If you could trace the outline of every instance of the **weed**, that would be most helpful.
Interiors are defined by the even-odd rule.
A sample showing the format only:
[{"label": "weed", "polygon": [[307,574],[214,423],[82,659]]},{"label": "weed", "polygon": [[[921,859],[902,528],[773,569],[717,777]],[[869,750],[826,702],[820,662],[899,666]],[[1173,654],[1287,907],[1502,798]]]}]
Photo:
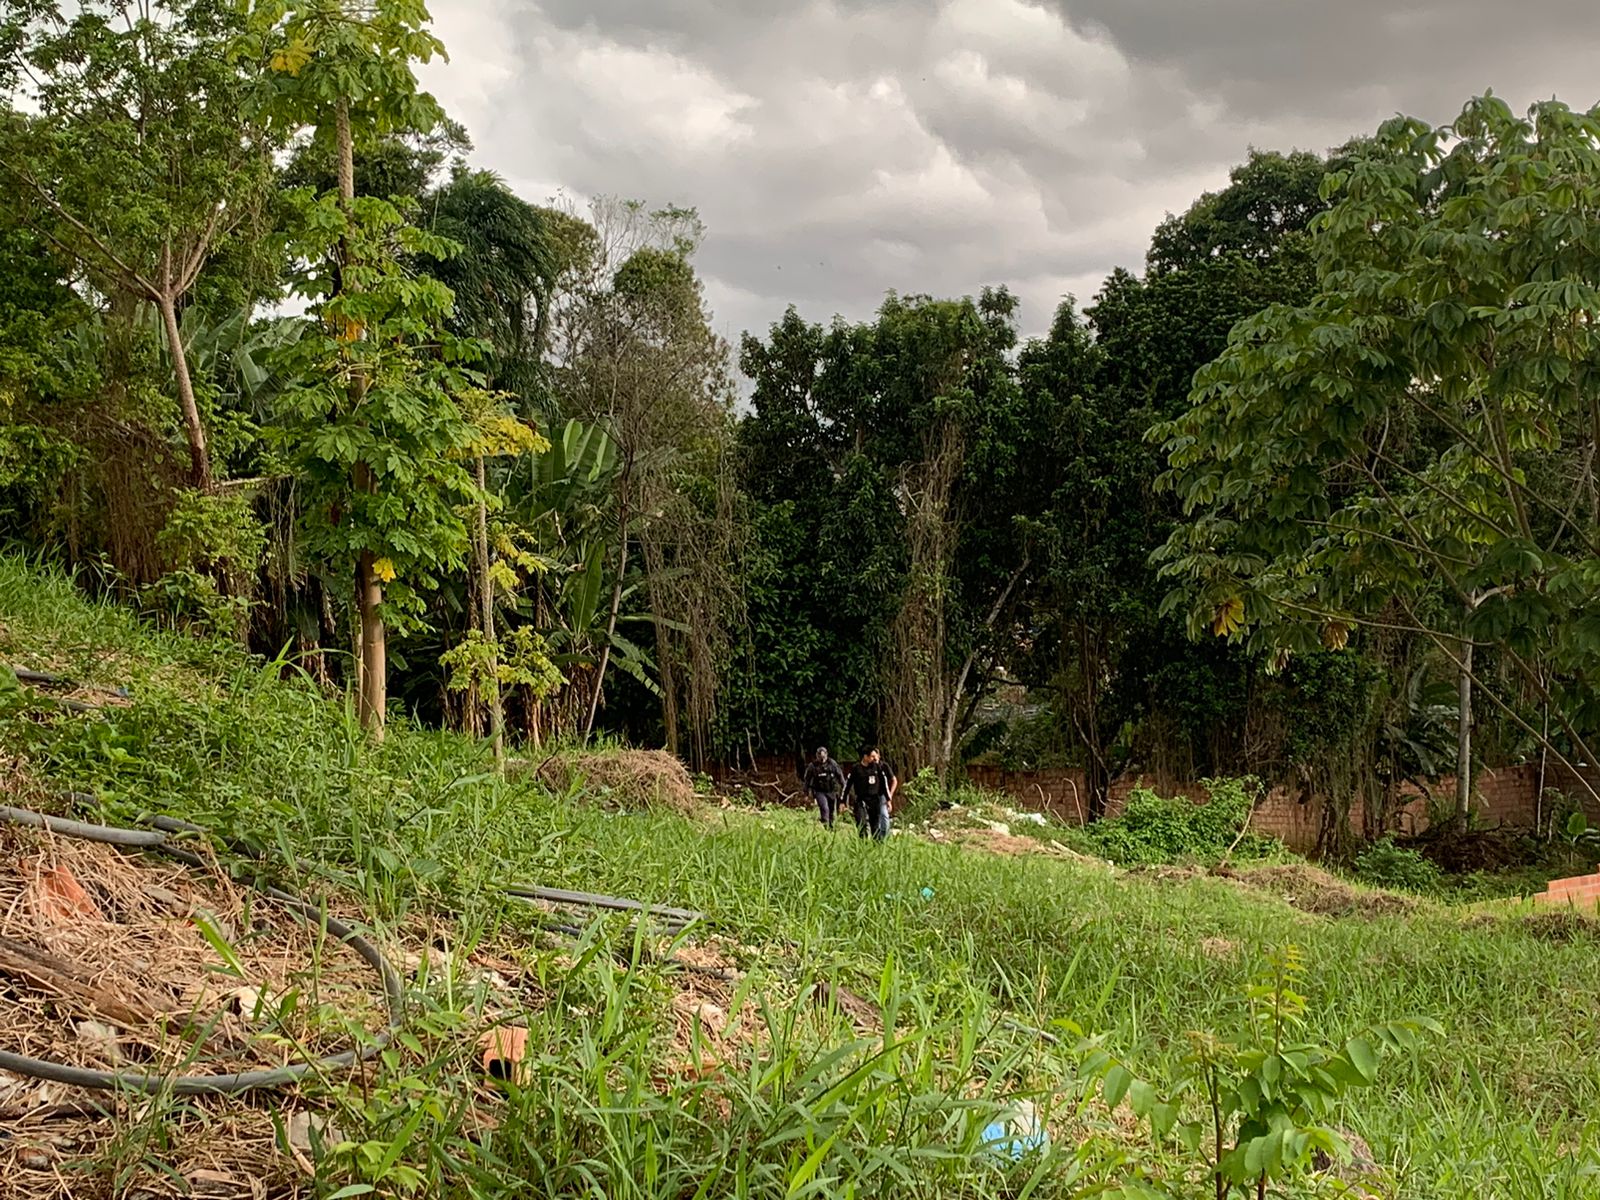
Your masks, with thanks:
[{"label": "weed", "polygon": [[1280,848],[1273,839],[1245,831],[1249,818],[1264,789],[1257,779],[1221,779],[1204,781],[1210,799],[1199,805],[1184,797],[1164,798],[1147,788],[1134,788],[1121,814],[1085,827],[1078,836],[1079,842],[1094,853],[1123,865],[1156,865],[1188,861],[1214,863],[1231,854],[1234,859],[1265,858]]},{"label": "weed", "polygon": [[1421,893],[1431,893],[1439,890],[1443,877],[1441,869],[1415,849],[1399,846],[1390,838],[1384,838],[1363,850],[1356,858],[1354,865],[1357,877],[1363,882],[1373,886],[1398,889]]}]

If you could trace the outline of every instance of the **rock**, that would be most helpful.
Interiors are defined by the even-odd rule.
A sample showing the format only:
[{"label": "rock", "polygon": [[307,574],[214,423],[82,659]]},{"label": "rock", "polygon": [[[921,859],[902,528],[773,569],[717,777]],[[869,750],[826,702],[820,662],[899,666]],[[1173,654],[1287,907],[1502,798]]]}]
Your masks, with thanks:
[{"label": "rock", "polygon": [[290,1116],[286,1128],[290,1145],[304,1154],[311,1155],[315,1152],[313,1142],[314,1137],[325,1151],[346,1141],[344,1134],[330,1118],[312,1113],[308,1110],[299,1110]]}]

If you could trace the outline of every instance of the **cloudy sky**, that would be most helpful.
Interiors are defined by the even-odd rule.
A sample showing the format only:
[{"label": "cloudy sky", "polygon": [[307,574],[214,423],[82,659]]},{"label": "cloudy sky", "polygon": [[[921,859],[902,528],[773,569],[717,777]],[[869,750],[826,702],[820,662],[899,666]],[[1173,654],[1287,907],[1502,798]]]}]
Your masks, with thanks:
[{"label": "cloudy sky", "polygon": [[1600,100],[1600,4],[1593,0],[1007,0],[433,0],[434,23],[452,58],[425,71],[425,82],[474,136],[474,164],[493,169],[531,201],[604,194],[698,207],[710,233],[698,260],[720,331],[764,330],[793,301],[810,320],[869,316],[887,290],[961,295],[1004,283],[1023,296],[1025,328],[1040,331],[1063,293],[1087,300],[1113,266],[1138,267],[1154,224],[1221,183],[1250,147],[1325,149],[1401,110],[1435,122],[1449,120],[1468,96],[1489,87],[1519,106],[1554,95],[1578,108]]}]

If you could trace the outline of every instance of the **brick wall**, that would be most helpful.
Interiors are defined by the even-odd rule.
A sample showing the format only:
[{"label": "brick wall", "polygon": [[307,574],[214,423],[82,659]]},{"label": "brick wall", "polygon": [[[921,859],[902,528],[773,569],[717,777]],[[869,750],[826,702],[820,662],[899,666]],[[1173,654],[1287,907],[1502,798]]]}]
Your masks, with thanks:
[{"label": "brick wall", "polygon": [[[1066,823],[1082,823],[1087,817],[1087,790],[1083,772],[1077,769],[1010,771],[990,766],[971,766],[966,774],[974,785],[1011,796],[1019,809],[1047,812]],[[1488,827],[1532,828],[1538,811],[1539,771],[1535,764],[1486,769],[1477,780],[1476,809],[1479,822]],[[1322,803],[1316,796],[1302,804],[1297,794],[1280,788],[1272,790],[1254,812],[1251,827],[1303,852],[1315,849],[1322,819]],[[758,759],[757,770],[725,773],[724,782],[752,787],[764,802],[804,802],[792,759],[774,757]],[[1111,783],[1108,809],[1113,816],[1122,810],[1131,791],[1145,783],[1164,796],[1184,795],[1200,803],[1208,797],[1201,783],[1122,776]],[[1423,832],[1428,826],[1428,801],[1416,788],[1408,786],[1401,793],[1409,798],[1391,816],[1390,831],[1404,835]],[[1576,797],[1586,794],[1576,778],[1552,765],[1546,771],[1545,785]],[[1437,802],[1448,805],[1454,796],[1455,780],[1447,776],[1431,789]],[[1358,803],[1350,814],[1351,828],[1358,835],[1364,831],[1365,813]],[[1590,784],[1600,791],[1600,769],[1584,771]],[[1591,822],[1600,824],[1600,806],[1586,801]]]},{"label": "brick wall", "polygon": [[[1014,796],[1019,808],[1046,811],[1066,822],[1081,822],[1086,818],[1087,794],[1083,772],[1075,769],[1017,772],[982,766],[968,768],[968,776],[975,785]],[[1476,801],[1478,820],[1486,826],[1533,827],[1538,789],[1538,768],[1533,764],[1487,770],[1478,777]],[[1302,804],[1299,794],[1275,787],[1258,806],[1252,818],[1252,829],[1278,838],[1299,851],[1315,848],[1322,821],[1322,801],[1315,796]],[[1112,783],[1108,800],[1111,814],[1120,812],[1133,788],[1146,784],[1164,796],[1182,795],[1201,803],[1208,797],[1201,783],[1122,777]],[[1407,784],[1401,795],[1410,797],[1391,814],[1390,831],[1402,834],[1420,833],[1428,827],[1428,800],[1418,789]],[[1437,802],[1449,804],[1456,788],[1453,777],[1445,777],[1431,789]],[[1366,822],[1362,804],[1356,803],[1350,815],[1351,829],[1360,835]],[[1547,774],[1546,787],[1562,786]]]}]

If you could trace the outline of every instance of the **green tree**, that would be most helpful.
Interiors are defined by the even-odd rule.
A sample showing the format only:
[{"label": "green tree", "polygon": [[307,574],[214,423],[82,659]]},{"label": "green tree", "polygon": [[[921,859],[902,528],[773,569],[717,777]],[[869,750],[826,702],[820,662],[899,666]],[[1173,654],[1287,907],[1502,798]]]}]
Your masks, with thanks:
[{"label": "green tree", "polygon": [[[1397,626],[1431,642],[1460,678],[1457,821],[1470,813],[1472,695],[1478,691],[1532,738],[1549,743],[1517,704],[1519,689],[1549,705],[1570,746],[1584,756],[1600,715],[1592,685],[1600,658],[1600,520],[1593,466],[1600,426],[1593,398],[1600,268],[1594,212],[1600,199],[1600,113],[1576,113],[1553,101],[1519,118],[1496,98],[1471,101],[1453,124],[1439,129],[1398,117],[1358,146],[1326,184],[1336,202],[1314,230],[1318,288],[1307,304],[1275,306],[1239,325],[1226,352],[1197,378],[1193,410],[1159,428],[1172,464],[1170,482],[1193,517],[1163,548],[1163,563],[1196,634],[1209,630],[1279,653],[1341,644],[1353,627]],[[1492,686],[1476,653],[1488,649],[1507,667],[1512,687]]]},{"label": "green tree", "polygon": [[868,737],[880,722],[903,768],[933,767],[943,776],[955,760],[980,698],[1010,650],[1011,615],[1023,593],[1030,562],[1017,485],[1034,452],[1009,357],[1015,346],[1015,299],[1001,290],[973,299],[889,298],[872,324],[810,327],[792,310],[763,340],[746,337],[741,361],[755,382],[754,414],[741,425],[745,486],[764,508],[758,524],[773,537],[751,617],[757,628],[771,628],[775,608],[804,614],[804,624],[774,647],[755,647],[755,670],[773,681],[789,745],[828,731],[833,741]]},{"label": "green tree", "polygon": [[458,165],[447,182],[425,200],[432,231],[453,241],[459,249],[444,260],[424,260],[420,269],[448,284],[456,296],[455,327],[460,334],[481,339],[490,347],[485,367],[493,387],[516,396],[523,416],[531,421],[548,411],[548,383],[544,366],[550,314],[565,258],[561,239],[563,217],[552,210],[541,209],[515,196],[501,179],[486,171],[470,171]]},{"label": "green tree", "polygon": [[1156,493],[1163,457],[1145,438],[1152,424],[1186,411],[1193,373],[1223,350],[1231,326],[1268,304],[1309,295],[1314,273],[1307,226],[1323,206],[1318,191],[1325,164],[1316,155],[1256,152],[1233,172],[1228,186],[1164,221],[1152,237],[1144,277],[1115,271],[1082,317],[1070,302],[1059,310],[1049,335],[1025,346],[1018,362],[1028,424],[1036,429],[1037,456],[1022,482],[1044,493],[1025,502],[1038,516],[1039,584],[1030,594],[1031,653],[1017,661],[1017,675],[1051,701],[1056,719],[1083,762],[1088,784],[1087,816],[1104,811],[1111,777],[1134,761],[1160,775],[1193,778],[1248,767],[1242,734],[1258,695],[1258,655],[1189,642],[1180,622],[1160,612],[1164,589],[1148,561],[1180,516],[1173,498]]},{"label": "green tree", "polygon": [[[298,284],[324,329],[295,346],[293,361],[307,381],[286,401],[290,427],[302,430],[297,459],[320,495],[310,515],[315,543],[327,561],[353,560],[359,635],[356,658],[358,709],[364,727],[380,738],[386,713],[388,666],[386,616],[414,604],[416,584],[431,582],[436,568],[458,565],[468,537],[454,504],[476,495],[472,480],[455,459],[474,436],[455,401],[462,390],[479,382],[465,367],[479,351],[446,332],[453,301],[448,286],[406,272],[400,255],[445,257],[452,245],[412,227],[389,200],[355,196],[355,153],[399,133],[432,130],[442,115],[434,98],[419,90],[412,67],[444,52],[428,28],[428,11],[418,0],[379,0],[362,7],[339,0],[267,0],[255,9],[251,49],[271,65],[254,105],[284,132],[310,131],[314,144],[332,152],[338,187],[316,198],[302,192],[293,224],[296,256],[309,266]],[[394,583],[396,595],[386,604],[384,585]]]},{"label": "green tree", "polygon": [[0,164],[7,203],[52,247],[84,272],[89,287],[111,298],[113,315],[130,328],[137,304],[149,303],[160,313],[195,487],[209,488],[213,469],[199,399],[180,328],[180,311],[212,259],[232,236],[261,233],[257,225],[271,185],[272,135],[247,102],[259,63],[241,48],[240,7],[225,0],[168,0],[139,6],[84,0],[70,13],[49,0],[11,0],[0,17],[0,88],[6,103],[0,115]]},{"label": "green tree", "polygon": [[[590,259],[574,269],[570,295],[555,317],[556,390],[565,411],[606,431],[617,454],[611,535],[614,552],[606,627],[592,681],[584,736],[593,732],[615,646],[624,648],[631,675],[660,698],[667,744],[678,750],[677,708],[679,695],[686,693],[699,740],[706,736],[726,660],[723,638],[734,621],[733,534],[724,455],[731,437],[732,394],[727,345],[714,333],[690,259],[703,233],[697,215],[687,209],[648,210],[638,203],[603,199],[595,205]],[[645,660],[618,632],[634,549],[639,550],[659,648],[657,665],[671,674],[681,654],[686,679],[649,680],[638,668]]]}]

